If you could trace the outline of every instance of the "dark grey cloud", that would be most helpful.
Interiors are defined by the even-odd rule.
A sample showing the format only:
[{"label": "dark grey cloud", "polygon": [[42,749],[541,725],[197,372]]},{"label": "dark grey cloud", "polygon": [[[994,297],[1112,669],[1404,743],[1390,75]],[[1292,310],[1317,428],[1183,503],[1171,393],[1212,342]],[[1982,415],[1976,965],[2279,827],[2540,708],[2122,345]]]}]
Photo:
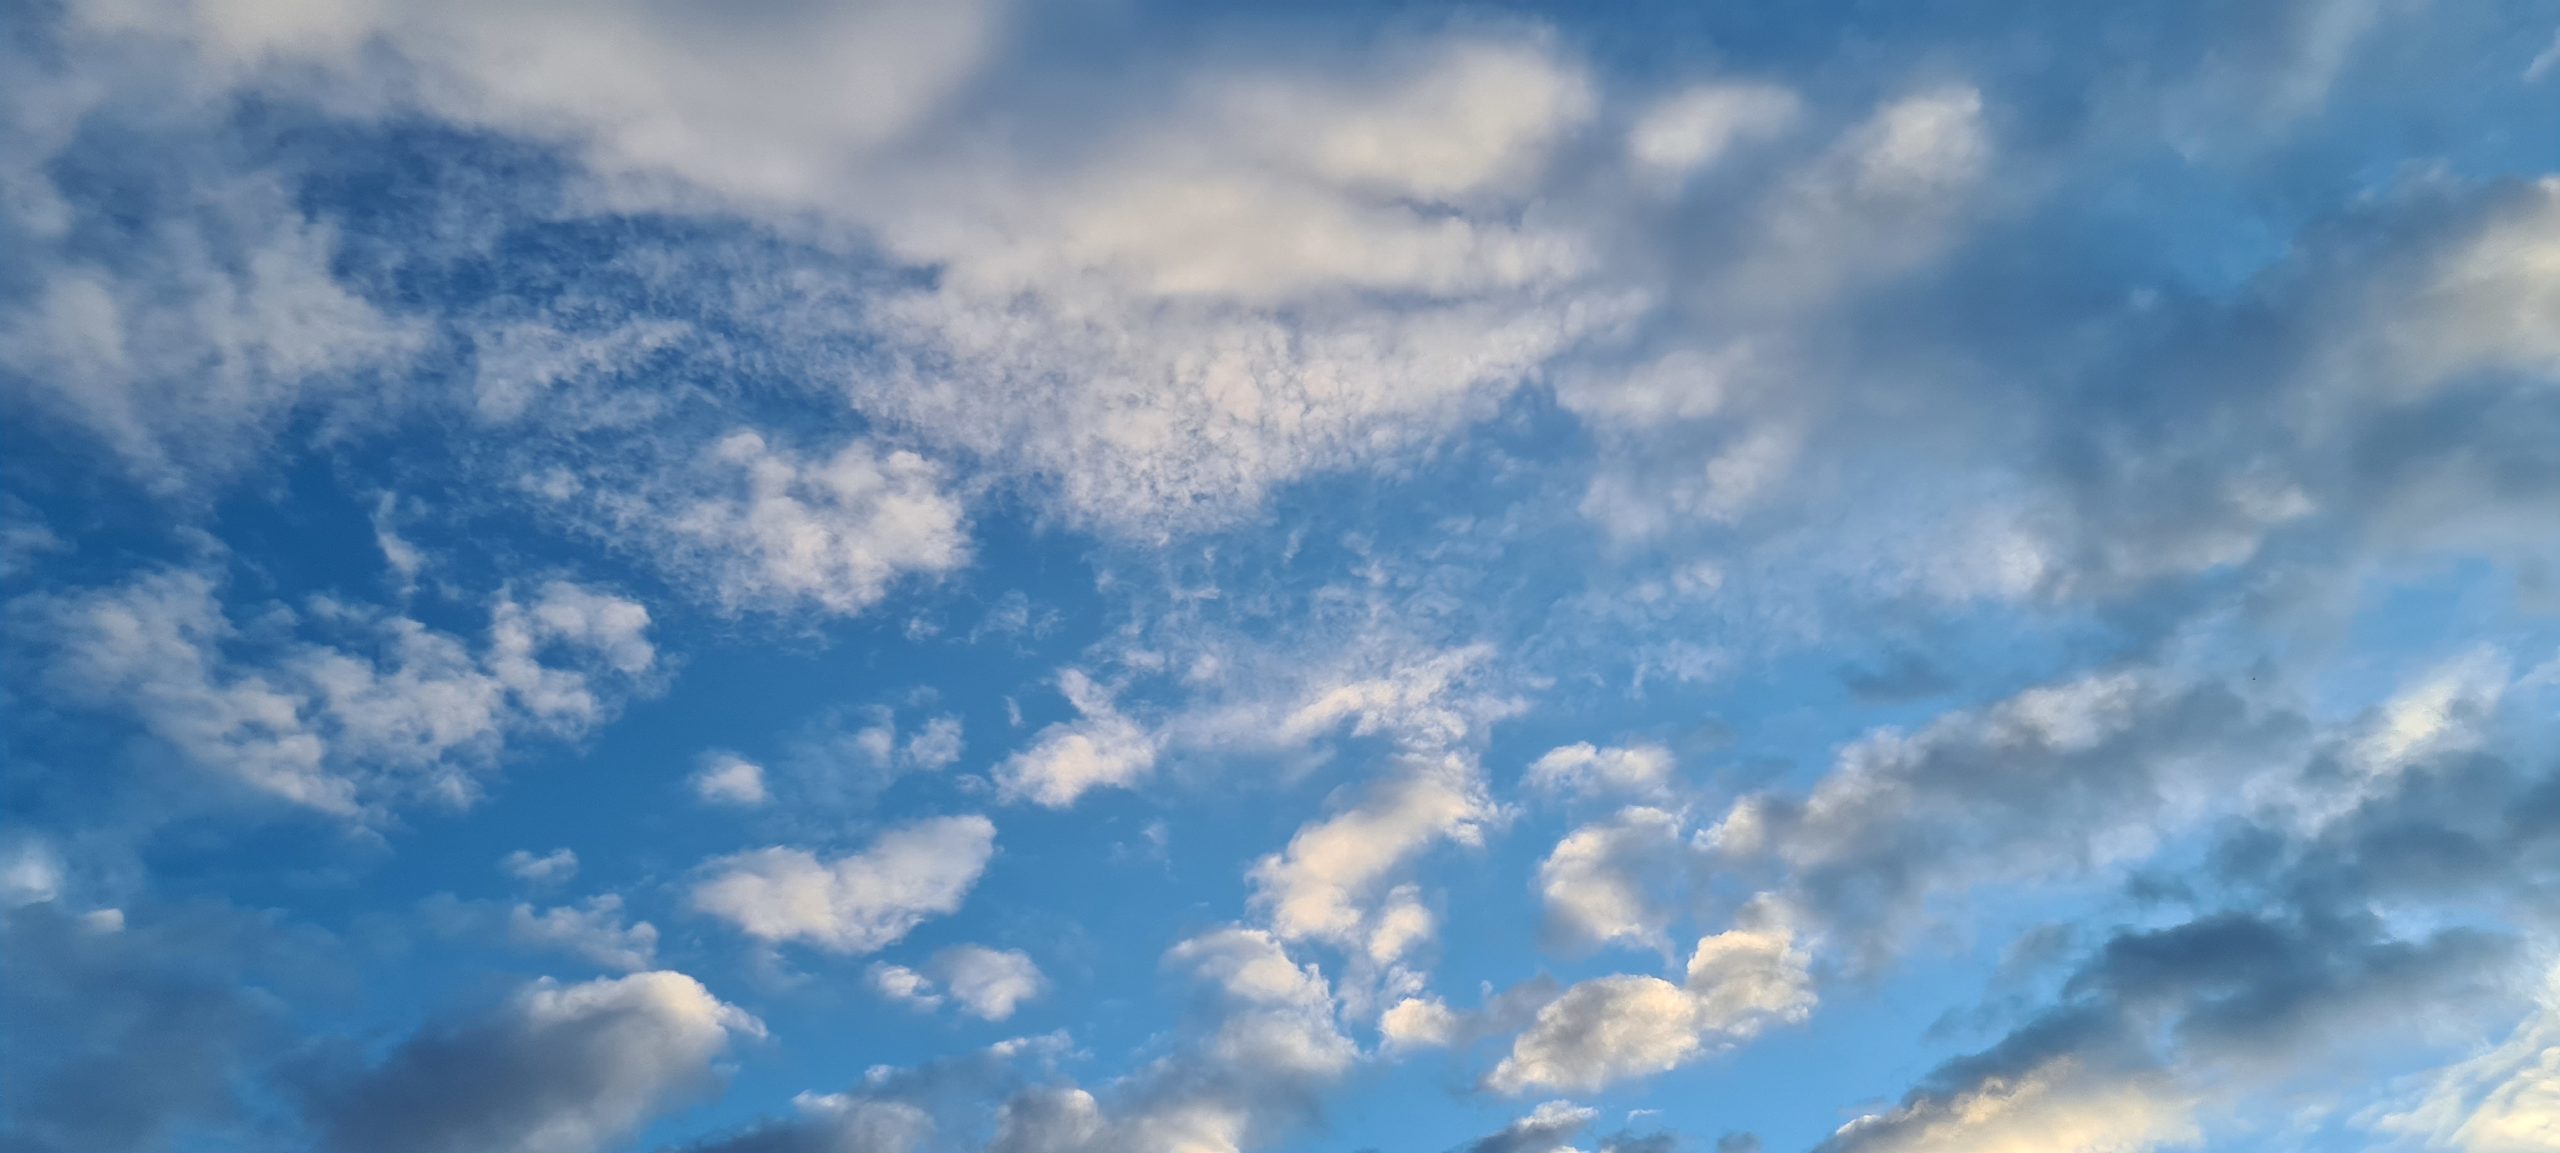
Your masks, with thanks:
[{"label": "dark grey cloud", "polygon": [[320,1076],[308,1090],[311,1117],[323,1149],[348,1153],[588,1153],[617,1144],[651,1118],[706,1095],[719,1084],[713,1065],[735,1035],[761,1035],[761,1025],[681,973],[657,971],[566,986],[546,981],[529,986],[500,1008],[467,1019],[430,1024],[373,1065]]},{"label": "dark grey cloud", "polygon": [[0,984],[0,1077],[10,1088],[0,1096],[0,1148],[13,1153],[118,1153],[163,1148],[180,1129],[247,1133],[276,1120],[260,1116],[243,1090],[292,1042],[285,1003],[268,989],[279,978],[309,983],[319,964],[313,942],[283,930],[270,919],[210,904],[127,915],[113,909],[77,914],[51,900],[0,912],[0,950],[7,976]]}]

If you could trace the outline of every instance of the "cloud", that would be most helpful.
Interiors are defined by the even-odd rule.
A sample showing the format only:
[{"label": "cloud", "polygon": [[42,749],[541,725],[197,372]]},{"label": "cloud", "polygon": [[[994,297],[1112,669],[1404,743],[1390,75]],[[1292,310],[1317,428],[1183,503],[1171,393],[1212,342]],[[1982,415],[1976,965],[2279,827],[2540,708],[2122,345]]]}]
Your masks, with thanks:
[{"label": "cloud", "polygon": [[629,1137],[649,1120],[717,1086],[713,1064],[734,1037],[762,1037],[763,1025],[682,973],[657,971],[566,986],[547,980],[526,987],[505,1005],[477,1018],[431,1024],[373,1064],[314,1091],[313,1117],[325,1149],[396,1153],[503,1149],[523,1153],[592,1153]]},{"label": "cloud", "polygon": [[624,922],[622,898],[614,894],[601,894],[575,906],[557,906],[537,912],[532,905],[519,903],[509,911],[508,938],[518,946],[564,952],[603,968],[632,972],[649,968],[658,940],[658,930],[647,921]]},{"label": "cloud", "polygon": [[1588,948],[1617,943],[1639,946],[1667,946],[1665,934],[1672,914],[1661,894],[1682,870],[1681,819],[1675,814],[1654,808],[1630,807],[1607,822],[1580,826],[1563,837],[1538,867],[1536,884],[1544,906],[1548,935],[1571,948]]},{"label": "cloud", "polygon": [[714,444],[704,469],[738,477],[732,493],[700,496],[658,513],[682,567],[698,573],[726,607],[780,609],[805,602],[836,614],[855,614],[879,601],[903,577],[940,575],[961,567],[968,555],[964,510],[943,488],[941,469],[909,451],[880,451],[864,441],[850,442],[825,461],[808,461],[770,445],[759,433],[739,430]]},{"label": "cloud", "polygon": [[896,964],[875,963],[868,972],[868,980],[881,995],[926,1010],[938,1008],[947,997],[964,1013],[988,1022],[1008,1019],[1020,1004],[1044,994],[1050,984],[1030,957],[1019,950],[996,950],[976,945],[959,945],[937,951],[921,971]]},{"label": "cloud", "polygon": [[1619,1081],[1667,1071],[1708,1052],[1710,1047],[1746,1041],[1773,1023],[1803,1021],[1815,1002],[1807,972],[1808,958],[1782,925],[1733,929],[1701,939],[1681,984],[1643,975],[1613,975],[1576,983],[1543,1007],[1484,1081],[1487,1088],[1510,1095],[1537,1089],[1593,1092]]},{"label": "cloud", "polygon": [[521,849],[512,851],[500,860],[499,868],[509,876],[530,885],[547,886],[560,884],[574,878],[579,867],[578,856],[570,849],[560,848],[540,855]]},{"label": "cloud", "polygon": [[1496,1133],[1462,1145],[1457,1153],[1575,1153],[1570,1142],[1598,1115],[1596,1110],[1561,1100],[1546,1102]]},{"label": "cloud", "polygon": [[986,818],[975,815],[924,819],[888,830],[860,852],[825,863],[803,849],[771,847],[707,861],[689,897],[692,908],[728,922],[754,939],[770,944],[798,941],[834,953],[865,954],[892,945],[924,920],[957,912],[993,857],[995,828]]},{"label": "cloud", "polygon": [[1059,688],[1079,713],[1078,720],[1047,725],[1035,736],[1033,744],[997,766],[994,773],[1000,795],[1008,799],[1027,800],[1048,808],[1065,808],[1093,788],[1130,786],[1154,768],[1158,754],[1158,738],[1115,709],[1111,693],[1078,669],[1067,669],[1059,675]]},{"label": "cloud", "polygon": [[719,752],[705,755],[700,768],[687,779],[697,799],[706,804],[742,808],[760,807],[770,800],[763,767],[733,753]]},{"label": "cloud", "polygon": [[1762,862],[1781,865],[1789,899],[1861,949],[1885,948],[1923,916],[1926,902],[1983,876],[2059,876],[2140,857],[2157,843],[2162,828],[2234,798],[2254,758],[2281,751],[2298,723],[2281,716],[2263,716],[2218,684],[2190,684],[2156,670],[2098,673],[2029,689],[1981,710],[1949,712],[1915,733],[1878,731],[1843,748],[1832,771],[1801,799],[1762,792],[1739,800],[1706,837],[1710,855],[1739,868]]},{"label": "cloud", "polygon": [[1037,997],[1047,989],[1049,983],[1028,955],[1019,950],[994,950],[973,944],[944,949],[936,954],[929,965],[962,1011],[985,1021],[999,1021],[1009,1018],[1020,1003]]},{"label": "cloud", "polygon": [[1692,175],[1713,165],[1736,148],[1782,133],[1793,127],[1802,115],[1801,100],[1791,91],[1771,84],[1700,84],[1659,99],[1638,118],[1628,133],[1627,152],[1636,165],[1665,187],[1674,189]]},{"label": "cloud", "polygon": [[[130,713],[146,733],[190,764],[282,801],[339,816],[363,817],[395,801],[423,799],[467,805],[509,736],[525,732],[575,738],[612,715],[618,694],[642,687],[654,661],[645,609],[633,602],[561,581],[547,582],[530,605],[503,591],[492,603],[487,641],[476,655],[464,640],[408,618],[318,598],[304,612],[272,611],[246,629],[223,611],[212,574],[164,568],[107,588],[21,602],[51,657],[50,690],[78,703]],[[342,644],[275,634],[296,626],[345,636]]]},{"label": "cloud", "polygon": [[1619,796],[1650,798],[1662,796],[1670,784],[1675,763],[1668,749],[1655,745],[1601,748],[1583,742],[1554,748],[1530,764],[1523,782],[1532,788],[1581,796]]},{"label": "cloud", "polygon": [[2553,979],[2541,1003],[2502,1043],[2436,1072],[2422,1099],[2406,1111],[2384,1115],[2374,1127],[2386,1132],[2422,1136],[2431,1147],[2458,1150],[2462,1153],[2528,1153],[2560,1142],[2560,979]]},{"label": "cloud", "polygon": [[2203,1136],[2190,1116],[2192,1104],[2150,1078],[2113,1078],[2084,1071],[2069,1061],[2059,1061],[2015,1078],[1995,1078],[1951,1098],[1916,1101],[1894,1112],[1863,1117],[1849,1123],[1819,1147],[1826,1153],[2025,1153],[2059,1149],[2106,1153],[2134,1153],[2200,1144]]},{"label": "cloud", "polygon": [[1391,907],[1377,904],[1393,874],[1434,843],[1478,844],[1495,811],[1472,762],[1453,753],[1434,758],[1413,757],[1400,763],[1395,774],[1370,786],[1353,806],[1298,830],[1281,852],[1261,858],[1249,872],[1254,904],[1267,915],[1275,933],[1284,940],[1313,939],[1368,951],[1381,963],[1394,960],[1415,939],[1410,932],[1396,932]]},{"label": "cloud", "polygon": [[[0,301],[0,393],[17,409],[86,431],[146,488],[175,501],[198,501],[247,468],[300,420],[325,429],[364,424],[401,404],[398,375],[426,346],[424,325],[380,308],[332,272],[340,247],[335,229],[301,210],[293,183],[235,145],[219,119],[223,104],[175,70],[100,47],[74,23],[52,51],[38,55],[30,39],[8,49],[11,159],[0,173],[12,192],[0,206],[0,230],[21,271]],[[83,146],[83,130],[95,124],[134,134],[130,150],[113,157]],[[84,174],[116,181],[115,205],[76,182]],[[94,243],[102,229],[119,243]]]},{"label": "cloud", "polygon": [[250,1086],[293,1045],[294,1035],[275,989],[305,987],[330,979],[326,945],[268,915],[209,905],[82,911],[47,898],[0,909],[0,949],[8,958],[9,980],[0,984],[0,1007],[13,1043],[0,1046],[0,1077],[12,1087],[10,1107],[0,1117],[0,1146],[36,1153],[134,1153],[165,1148],[186,1134],[249,1138]]}]

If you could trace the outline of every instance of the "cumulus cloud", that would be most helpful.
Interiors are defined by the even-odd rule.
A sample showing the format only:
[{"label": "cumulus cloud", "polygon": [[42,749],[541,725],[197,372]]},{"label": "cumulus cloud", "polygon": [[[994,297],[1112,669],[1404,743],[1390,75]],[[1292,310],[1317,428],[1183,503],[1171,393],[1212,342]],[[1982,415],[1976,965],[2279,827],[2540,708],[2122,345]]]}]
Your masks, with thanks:
[{"label": "cumulus cloud", "polygon": [[957,912],[994,854],[995,828],[986,818],[974,815],[925,819],[893,828],[856,853],[827,862],[800,848],[770,847],[707,861],[689,896],[693,909],[726,921],[755,940],[771,944],[801,942],[832,952],[864,955],[895,943],[924,920]]},{"label": "cumulus cloud", "polygon": [[962,1012],[982,1020],[999,1021],[1009,1018],[1020,1004],[1046,992],[1049,983],[1032,959],[1021,950],[998,950],[976,945],[961,945],[940,950],[927,961],[923,971],[896,964],[875,963],[867,973],[871,986],[885,997],[926,1010],[937,1008],[948,998]]},{"label": "cumulus cloud", "polygon": [[850,442],[824,461],[805,460],[750,430],[725,436],[710,449],[705,469],[735,476],[734,492],[698,497],[661,513],[687,566],[700,572],[725,606],[737,608],[778,608],[806,602],[836,614],[854,614],[879,601],[899,579],[912,574],[928,576],[958,569],[968,556],[964,509],[944,488],[940,469],[913,452],[880,450],[862,441]]},{"label": "cumulus cloud", "polygon": [[509,911],[508,935],[518,946],[564,952],[603,968],[633,971],[646,969],[653,958],[658,939],[657,929],[647,921],[625,922],[622,899],[616,894],[601,894],[574,906],[559,906],[537,911],[532,905],[519,903]]},{"label": "cumulus cloud", "polygon": [[1067,669],[1059,675],[1059,688],[1080,715],[1077,720],[1045,726],[1030,746],[997,766],[994,776],[1001,796],[1054,808],[1067,807],[1094,788],[1130,786],[1154,768],[1158,754],[1158,737],[1119,712],[1110,692],[1079,669]]},{"label": "cumulus cloud", "polygon": [[763,1025],[682,973],[655,971],[567,986],[546,980],[525,988],[504,1006],[477,1018],[432,1024],[374,1063],[314,1092],[313,1115],[325,1149],[417,1153],[495,1149],[540,1153],[591,1153],[625,1139],[651,1119],[717,1085],[713,1063],[736,1037],[762,1037]]},{"label": "cumulus cloud", "polygon": [[579,867],[578,857],[572,850],[561,848],[541,854],[522,849],[512,851],[500,860],[500,867],[507,875],[530,885],[557,885],[574,878]]},{"label": "cumulus cloud", "polygon": [[1498,1132],[1461,1146],[1457,1153],[1576,1153],[1570,1142],[1597,1116],[1597,1110],[1559,1100],[1544,1103]]},{"label": "cumulus cloud", "polygon": [[1393,961],[1417,939],[1394,915],[1399,906],[1378,903],[1398,869],[1436,842],[1476,845],[1495,811],[1472,762],[1453,753],[1437,758],[1410,758],[1391,776],[1374,784],[1356,803],[1333,816],[1301,828],[1280,852],[1260,859],[1250,872],[1256,906],[1263,909],[1280,938],[1319,940],[1370,951],[1379,962]]},{"label": "cumulus cloud", "polygon": [[1668,1071],[1716,1048],[1748,1040],[1772,1024],[1804,1020],[1816,1002],[1807,970],[1809,959],[1784,926],[1740,927],[1700,939],[1681,984],[1645,975],[1614,975],[1577,983],[1540,1009],[1485,1080],[1486,1087],[1509,1095],[1544,1088],[1591,1092],[1623,1080]]},{"label": "cumulus cloud", "polygon": [[1661,796],[1670,784],[1675,762],[1667,749],[1654,745],[1603,748],[1584,742],[1558,747],[1540,756],[1528,769],[1523,782],[1536,789],[1587,796],[1625,796],[1643,798]]},{"label": "cumulus cloud", "polygon": [[1913,926],[1930,898],[1954,891],[1976,876],[2052,876],[2135,859],[2152,849],[2162,824],[2231,800],[2240,773],[2273,766],[2250,755],[2281,751],[2295,724],[2282,716],[2261,716],[2219,684],[2188,684],[2155,670],[2100,673],[2032,688],[1978,711],[1953,711],[1916,732],[1879,731],[1843,748],[1832,770],[1802,799],[1764,792],[1739,800],[1706,837],[1710,855],[1735,865],[1782,864],[1789,898],[1850,940],[1880,947]]},{"label": "cumulus cloud", "polygon": [[688,778],[688,783],[698,800],[706,804],[750,809],[766,804],[770,799],[762,766],[733,753],[719,752],[705,755],[699,769]]},{"label": "cumulus cloud", "polygon": [[[492,603],[487,640],[477,653],[463,639],[406,618],[319,598],[301,613],[269,612],[248,629],[225,612],[212,574],[169,568],[140,575],[116,587],[38,598],[29,613],[52,655],[50,689],[80,703],[129,712],[144,731],[189,763],[273,798],[334,815],[357,818],[400,799],[468,804],[509,736],[526,733],[576,738],[612,715],[618,696],[644,686],[654,662],[647,611],[634,602],[562,581],[547,582],[530,603],[503,592]],[[342,636],[342,642],[274,635],[292,625]]]},{"label": "cumulus cloud", "polygon": [[1663,896],[1683,869],[1679,816],[1659,809],[1635,807],[1621,811],[1611,821],[1580,826],[1563,837],[1538,867],[1536,879],[1551,937],[1569,946],[1586,948],[1615,943],[1662,947],[1672,911]]}]

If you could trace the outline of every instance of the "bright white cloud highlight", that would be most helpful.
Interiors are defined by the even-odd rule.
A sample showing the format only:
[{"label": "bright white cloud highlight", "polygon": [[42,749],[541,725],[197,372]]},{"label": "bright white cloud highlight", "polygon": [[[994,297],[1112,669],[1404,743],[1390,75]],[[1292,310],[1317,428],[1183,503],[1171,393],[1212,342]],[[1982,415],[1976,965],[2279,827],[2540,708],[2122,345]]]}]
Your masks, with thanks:
[{"label": "bright white cloud highlight", "polygon": [[728,922],[752,938],[771,944],[798,942],[832,952],[860,955],[892,945],[924,920],[957,912],[994,854],[995,827],[986,818],[973,815],[922,820],[890,830],[856,854],[825,862],[803,849],[771,847],[707,861],[689,896],[692,908]]}]

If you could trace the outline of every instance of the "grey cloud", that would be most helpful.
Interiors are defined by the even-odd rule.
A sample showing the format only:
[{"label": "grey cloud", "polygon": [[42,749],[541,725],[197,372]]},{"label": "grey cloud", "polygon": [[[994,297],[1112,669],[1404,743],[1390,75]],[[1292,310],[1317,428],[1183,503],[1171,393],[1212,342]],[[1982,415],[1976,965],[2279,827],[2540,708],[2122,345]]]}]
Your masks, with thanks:
[{"label": "grey cloud", "polygon": [[629,1136],[648,1120],[684,1102],[704,1097],[719,1084],[712,1063],[736,1036],[762,1036],[762,1024],[680,973],[657,971],[564,986],[547,980],[526,988],[505,1005],[477,1017],[432,1023],[373,1065],[324,1077],[309,1090],[312,1117],[324,1149],[351,1153],[593,1153]]}]

